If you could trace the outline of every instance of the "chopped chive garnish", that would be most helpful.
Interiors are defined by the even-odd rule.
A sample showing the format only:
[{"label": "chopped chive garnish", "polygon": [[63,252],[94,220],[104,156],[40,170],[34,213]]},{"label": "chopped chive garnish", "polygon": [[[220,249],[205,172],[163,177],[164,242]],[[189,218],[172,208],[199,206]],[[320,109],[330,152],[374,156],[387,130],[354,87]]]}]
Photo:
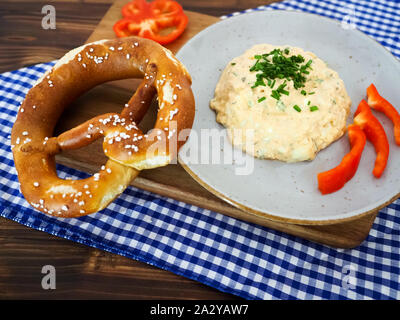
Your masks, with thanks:
[{"label": "chopped chive garnish", "polygon": [[311,113],[312,112],[319,110],[320,109],[316,106],[311,106],[310,109]]},{"label": "chopped chive garnish", "polygon": [[285,86],[287,85],[286,80],[275,90],[272,90],[272,92],[271,97],[276,98],[274,99],[280,100],[281,94],[288,95],[289,95],[289,92],[283,88],[287,87]]},{"label": "chopped chive garnish", "polygon": [[[266,79],[269,87],[273,88],[275,84],[275,79],[285,79],[284,86],[279,88],[273,92],[271,96],[278,100],[280,99],[281,94],[289,95],[289,91],[285,90],[286,81],[292,81],[295,89],[298,89],[305,86],[306,78],[304,75],[309,73],[308,69],[311,69],[312,59],[305,63],[304,56],[298,55],[286,56],[290,53],[289,48],[287,48],[282,51],[281,49],[275,49],[268,53],[260,55],[255,55],[256,63],[248,70],[257,72],[256,77],[256,81],[252,87],[253,88],[260,86],[265,86],[263,79]],[[306,91],[302,90],[302,94],[306,95]]]},{"label": "chopped chive garnish", "polygon": [[271,97],[276,98],[274,99],[279,100],[280,98],[280,94],[276,91],[278,90],[272,90],[272,92]]},{"label": "chopped chive garnish", "polygon": [[231,63],[232,66],[236,65],[236,63]]},{"label": "chopped chive garnish", "polygon": [[304,73],[309,74],[309,71],[308,73],[307,68],[311,68],[310,66],[312,62],[311,58],[306,64],[301,66],[300,68],[300,72]]},{"label": "chopped chive garnish", "polygon": [[293,107],[297,112],[301,112],[301,108],[297,105],[294,105]]},{"label": "chopped chive garnish", "polygon": [[263,98],[258,99],[258,103],[262,102],[262,101],[266,100],[266,97],[261,97]]},{"label": "chopped chive garnish", "polygon": [[278,87],[278,91],[283,90],[286,86],[286,81],[285,79],[284,83],[283,83]]},{"label": "chopped chive garnish", "polygon": [[259,77],[258,77],[255,83],[251,88],[254,88],[258,86],[266,86],[266,84],[265,84],[263,79]]},{"label": "chopped chive garnish", "polygon": [[311,101],[308,101],[307,105],[310,105]]},{"label": "chopped chive garnish", "polygon": [[307,92],[305,90],[301,90],[301,94],[305,96],[307,95]]},{"label": "chopped chive garnish", "polygon": [[316,93],[315,92],[309,92],[308,95],[312,95]]}]

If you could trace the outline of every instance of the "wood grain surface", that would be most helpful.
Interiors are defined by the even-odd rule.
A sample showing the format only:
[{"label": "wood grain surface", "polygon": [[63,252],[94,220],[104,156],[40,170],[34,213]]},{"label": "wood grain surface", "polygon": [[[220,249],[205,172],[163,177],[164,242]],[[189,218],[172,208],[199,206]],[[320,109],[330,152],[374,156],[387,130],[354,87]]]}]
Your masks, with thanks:
[{"label": "wood grain surface", "polygon": [[[216,290],[196,282],[136,261],[88,247],[33,230],[6,219],[0,219],[0,298],[43,298],[66,299],[72,298],[145,299],[237,299],[237,297]],[[92,33],[114,1],[108,0],[74,0],[38,2],[34,1],[11,1],[7,0],[0,3],[0,73],[40,62],[45,62],[59,58],[67,51],[84,43],[88,39],[93,40],[100,34]],[[189,202],[221,212],[240,217],[241,211],[228,206],[220,199],[212,195],[191,179],[181,167],[177,165],[144,172],[135,180],[134,185],[147,190],[158,188],[159,193],[177,198],[184,198]],[[79,109],[79,116],[73,113],[74,107],[67,110],[63,121],[56,129],[60,132],[75,125],[97,113],[94,101],[100,98],[109,111],[118,111],[131,95],[136,84],[134,81],[110,83],[92,90],[75,103],[86,107]],[[350,247],[358,244],[366,235],[376,215],[369,215],[357,224],[351,223],[327,226],[299,226],[274,222],[270,222],[270,227],[318,241],[322,237],[328,243]],[[215,16],[262,5],[272,1],[258,1],[224,0],[214,1],[180,0],[185,9]],[[95,171],[105,160],[98,143],[86,148],[86,152],[73,152],[64,154],[57,159],[63,163],[90,172]],[[41,267],[47,264],[55,265],[57,272],[57,290],[41,290]],[[57,11],[57,30],[42,30],[41,25],[41,8],[46,4],[53,4]],[[201,27],[218,20],[194,14]],[[143,126],[150,126],[153,117],[149,114]],[[337,230],[346,230],[338,240]],[[172,174],[175,181],[169,181]],[[185,188],[191,192],[183,192]],[[260,223],[256,218],[253,222]],[[96,157],[89,157],[96,153]]]},{"label": "wood grain surface", "polygon": [[[51,0],[47,1],[25,0],[0,0],[0,72],[8,71],[41,62],[47,62],[62,57],[65,52],[78,46],[85,42],[110,7],[116,1],[112,0]],[[218,17],[225,14],[275,2],[278,0],[179,0],[185,10],[193,11]],[[41,26],[42,15],[41,10],[45,4],[52,4],[56,8],[57,30],[44,30]]]}]

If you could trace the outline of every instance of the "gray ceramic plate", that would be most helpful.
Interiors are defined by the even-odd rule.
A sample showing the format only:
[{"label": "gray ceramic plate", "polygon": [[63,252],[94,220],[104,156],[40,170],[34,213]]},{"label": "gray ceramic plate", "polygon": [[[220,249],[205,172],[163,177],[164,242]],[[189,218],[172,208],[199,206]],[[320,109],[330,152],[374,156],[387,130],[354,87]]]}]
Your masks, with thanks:
[{"label": "gray ceramic plate", "polygon": [[[209,107],[209,101],[213,96],[215,87],[224,68],[231,59],[242,54],[248,48],[259,43],[297,46],[313,52],[339,73],[353,102],[348,123],[352,121],[352,116],[360,100],[365,97],[366,89],[372,81],[383,95],[396,106],[400,106],[400,62],[379,44],[358,30],[344,29],[339,22],[315,15],[290,11],[264,11],[236,16],[212,25],[195,36],[180,50],[177,56],[185,65],[193,78],[193,88],[196,101],[196,115],[192,133],[189,140],[181,150],[179,156],[180,163],[196,180],[213,193],[234,205],[254,214],[282,221],[309,224],[322,224],[355,217],[386,205],[398,197],[400,192],[400,148],[394,144],[392,123],[380,114],[376,115],[385,128],[390,142],[390,155],[386,171],[380,179],[373,178],[372,171],[375,159],[375,153],[372,145],[367,143],[356,175],[344,188],[333,194],[322,196],[317,189],[317,173],[330,169],[340,163],[343,156],[350,149],[346,135],[319,153],[314,161],[290,164],[278,161],[264,160],[254,160],[254,171],[247,175],[237,175],[238,171],[245,166],[239,160],[222,164],[209,163],[218,156],[223,159],[229,147],[209,146],[204,139],[200,139],[201,129],[224,129],[215,119],[215,113]],[[246,159],[242,152],[238,151],[240,158]]]}]

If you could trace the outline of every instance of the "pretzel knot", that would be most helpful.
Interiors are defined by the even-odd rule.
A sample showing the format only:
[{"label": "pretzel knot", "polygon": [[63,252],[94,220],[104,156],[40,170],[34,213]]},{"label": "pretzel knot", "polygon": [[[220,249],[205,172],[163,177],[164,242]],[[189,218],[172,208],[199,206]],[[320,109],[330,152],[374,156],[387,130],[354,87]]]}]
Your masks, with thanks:
[{"label": "pretzel knot", "polygon": [[[47,214],[62,217],[76,217],[86,215],[103,209],[128,186],[141,170],[164,166],[170,163],[186,140],[194,118],[194,100],[191,88],[191,78],[185,68],[169,51],[153,41],[134,37],[124,39],[99,41],[82,46],[69,52],[33,86],[22,103],[12,130],[11,141],[15,165],[23,194],[29,203],[37,209]],[[52,137],[53,130],[65,107],[79,95],[97,85],[108,81],[144,77],[135,93],[120,113],[110,113],[98,116],[56,137]],[[104,152],[109,159],[99,172],[86,179],[76,180],[60,179],[56,174],[55,155],[64,150],[80,148],[100,138],[104,138],[103,145]],[[137,126],[145,114],[156,93],[158,97],[158,111],[155,127],[145,135]]]}]

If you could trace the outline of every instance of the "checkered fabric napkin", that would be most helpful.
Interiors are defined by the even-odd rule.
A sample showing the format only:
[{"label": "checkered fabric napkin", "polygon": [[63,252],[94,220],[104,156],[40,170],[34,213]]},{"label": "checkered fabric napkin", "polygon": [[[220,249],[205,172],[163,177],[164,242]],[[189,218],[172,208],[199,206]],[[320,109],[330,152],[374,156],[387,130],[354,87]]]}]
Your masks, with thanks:
[{"label": "checkered fabric napkin", "polygon": [[[0,215],[30,227],[81,243],[139,260],[201,282],[221,290],[249,299],[400,299],[400,200],[381,210],[366,241],[355,250],[336,249],[320,245],[259,226],[234,219],[221,214],[130,187],[106,209],[101,212],[77,219],[64,219],[47,216],[32,209],[21,195],[10,148],[10,132],[16,116],[18,107],[34,81],[55,63],[41,64],[0,75]],[[383,44],[396,56],[400,58],[400,3],[393,1],[287,1],[252,10],[268,10],[279,9],[300,10],[323,15],[340,20],[348,15],[348,9],[355,9],[357,27]],[[61,177],[85,178],[87,174],[62,166],[57,166]]]}]

